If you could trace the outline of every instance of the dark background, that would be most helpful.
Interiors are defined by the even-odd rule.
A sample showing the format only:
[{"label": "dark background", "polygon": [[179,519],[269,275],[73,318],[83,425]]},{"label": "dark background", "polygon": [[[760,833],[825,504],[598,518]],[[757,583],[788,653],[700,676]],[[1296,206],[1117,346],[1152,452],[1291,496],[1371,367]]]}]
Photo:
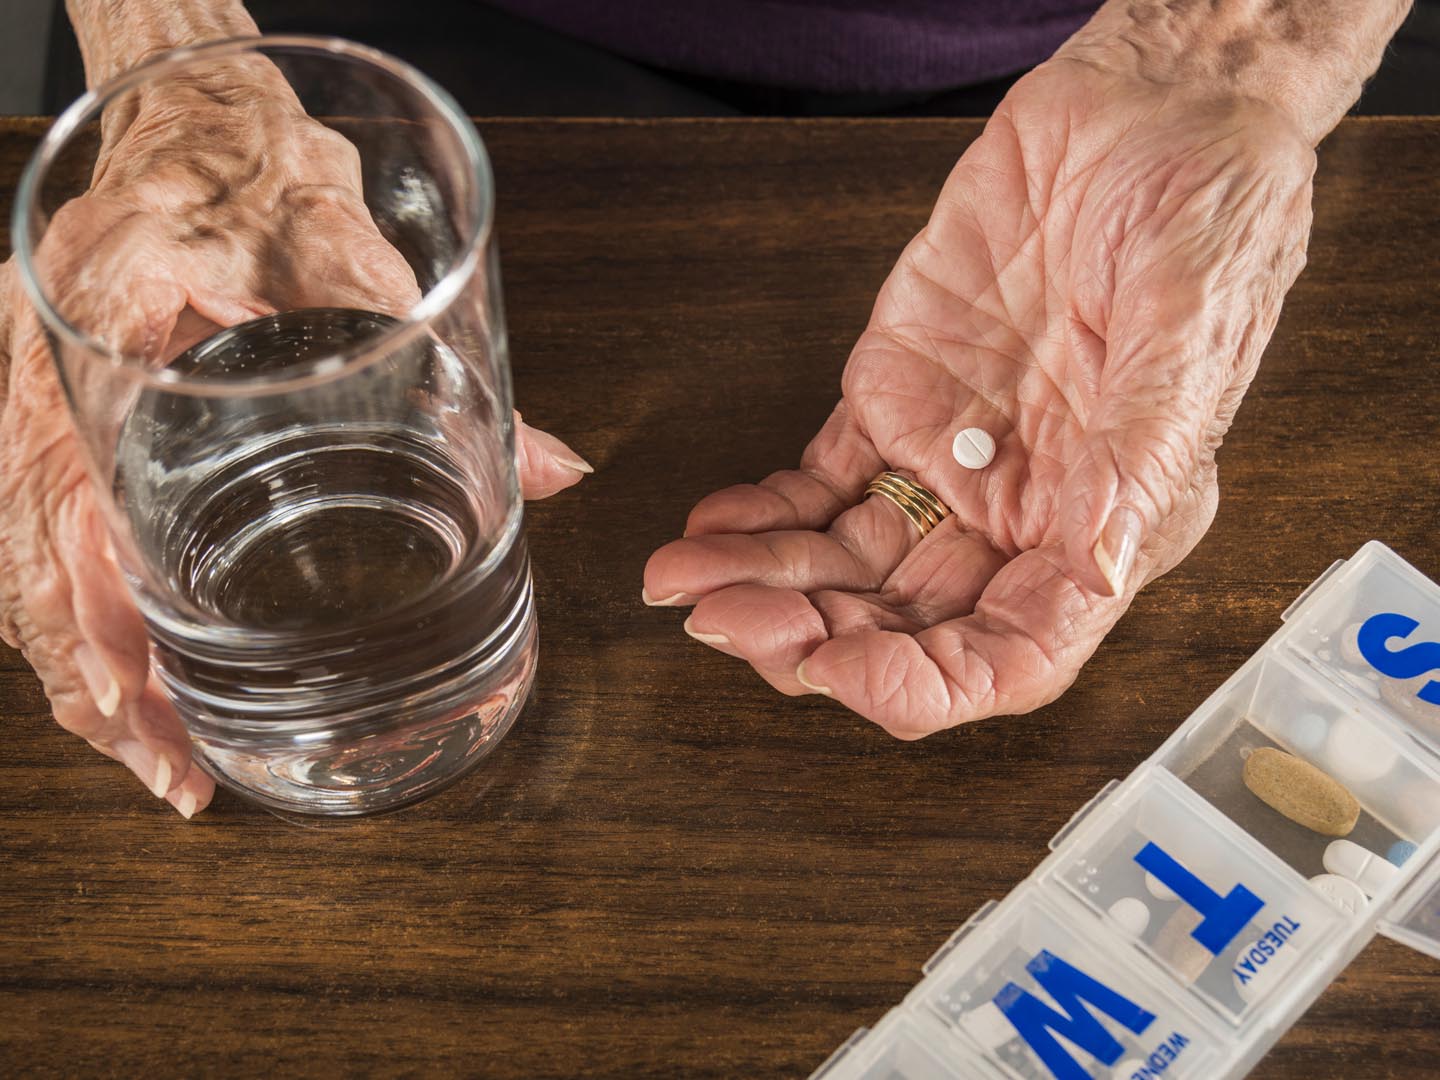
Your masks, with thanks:
[{"label": "dark background", "polygon": [[[469,0],[256,0],[247,5],[263,31],[337,34],[384,49],[416,65],[449,90],[470,114],[488,116],[720,116],[903,115],[988,116],[1013,79],[919,96],[832,95],[735,84],[666,72],[639,64]],[[0,114],[55,114],[84,90],[79,52],[58,0],[0,0]],[[1389,49],[1383,66],[1354,111],[1361,114],[1440,115],[1440,0],[1421,0]]]}]

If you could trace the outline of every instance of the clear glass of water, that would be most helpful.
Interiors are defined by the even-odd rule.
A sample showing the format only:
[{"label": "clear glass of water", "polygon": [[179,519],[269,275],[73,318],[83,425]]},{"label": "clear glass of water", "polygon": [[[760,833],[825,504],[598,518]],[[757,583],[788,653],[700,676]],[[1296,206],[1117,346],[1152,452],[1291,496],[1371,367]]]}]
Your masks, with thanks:
[{"label": "clear glass of water", "polygon": [[[222,784],[273,810],[303,814],[358,815],[396,808],[434,793],[473,769],[507,732],[528,696],[536,658],[535,614],[515,462],[510,380],[491,221],[494,195],[489,164],[477,132],[450,97],[414,69],[381,53],[335,39],[271,36],[169,53],[77,101],[57,122],[24,172],[13,235],[27,289],[42,316],[112,534],[114,551],[149,628],[153,670],[191,733],[196,760]],[[364,203],[385,241],[404,257],[419,284],[417,295],[357,308],[353,285],[297,268],[283,215],[256,224],[265,244],[251,260],[249,289],[272,310],[230,325],[210,324],[199,339],[130,356],[88,310],[74,281],[148,273],[141,256],[111,245],[107,263],[62,277],[45,237],[61,207],[89,186],[106,129],[166,86],[246,85],[248,75],[278,71],[308,116],[342,134],[358,152]],[[263,155],[248,184],[294,162]],[[212,198],[245,198],[233,187]]]}]

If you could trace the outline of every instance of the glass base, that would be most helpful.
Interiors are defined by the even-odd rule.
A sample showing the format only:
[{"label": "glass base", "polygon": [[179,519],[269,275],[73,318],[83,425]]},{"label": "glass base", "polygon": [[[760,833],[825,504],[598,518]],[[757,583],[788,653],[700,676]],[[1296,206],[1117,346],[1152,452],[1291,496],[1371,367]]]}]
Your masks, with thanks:
[{"label": "glass base", "polygon": [[399,810],[438,793],[471,773],[500,742],[524,707],[532,688],[537,656],[534,609],[508,668],[509,676],[497,684],[492,670],[482,681],[483,694],[471,704],[436,717],[412,716],[394,726],[356,738],[347,738],[343,728],[329,733],[323,741],[308,742],[300,735],[279,742],[259,739],[221,743],[192,735],[195,762],[225,788],[283,817],[357,817]]}]

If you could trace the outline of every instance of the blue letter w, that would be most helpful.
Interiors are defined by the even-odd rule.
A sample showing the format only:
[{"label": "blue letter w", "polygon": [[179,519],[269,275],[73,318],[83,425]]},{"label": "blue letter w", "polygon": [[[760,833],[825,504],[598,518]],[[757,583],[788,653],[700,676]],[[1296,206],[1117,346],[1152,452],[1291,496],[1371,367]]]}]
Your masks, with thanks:
[{"label": "blue letter w", "polygon": [[1161,881],[1202,916],[1202,921],[1192,932],[1191,936],[1214,955],[1219,955],[1263,907],[1265,902],[1239,883],[1223,898],[1157,845],[1151,841],[1134,856],[1135,861]]},{"label": "blue letter w", "polygon": [[1002,988],[993,1001],[1057,1080],[1090,1080],[1090,1072],[1078,1064],[1053,1036],[1052,1031],[1065,1037],[1108,1066],[1116,1063],[1125,1049],[1083,1004],[1087,1001],[1137,1035],[1145,1032],[1156,1016],[1044,949],[1025,968],[1060,1007],[1058,1012],[1011,981]]}]

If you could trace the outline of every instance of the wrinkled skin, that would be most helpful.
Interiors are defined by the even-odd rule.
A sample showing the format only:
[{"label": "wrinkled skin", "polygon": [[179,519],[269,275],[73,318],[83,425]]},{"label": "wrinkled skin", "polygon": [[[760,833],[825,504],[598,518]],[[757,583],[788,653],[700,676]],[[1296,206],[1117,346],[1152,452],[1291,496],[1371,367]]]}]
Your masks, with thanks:
[{"label": "wrinkled skin", "polygon": [[[58,210],[36,256],[49,295],[71,322],[124,353],[160,364],[217,329],[283,308],[332,304],[403,313],[419,295],[411,268],[379,235],[362,200],[358,154],[343,137],[306,117],[284,80],[265,61],[243,60],[216,66],[213,78],[118,103],[105,112],[101,153],[89,193]],[[22,297],[13,260],[0,269],[0,363],[9,356],[0,394],[0,637],[22,652],[40,676],[58,723],[131,768],[147,786],[188,816],[209,803],[214,783],[191,763],[186,733],[150,674],[144,628],[119,576],[38,316]],[[555,438],[521,424],[518,442],[522,487],[527,498],[542,498],[576,482],[589,467]]]},{"label": "wrinkled skin", "polygon": [[[1075,60],[1057,58],[1022,79],[951,173],[930,219],[891,272],[843,372],[842,399],[795,469],[709,495],[691,511],[685,537],[655,552],[645,570],[645,597],[651,604],[694,604],[686,632],[747,662],[783,693],[825,692],[899,737],[912,738],[978,718],[1033,710],[1062,694],[1143,585],[1176,565],[1197,543],[1213,519],[1218,497],[1214,456],[1273,329],[1284,294],[1304,263],[1314,154],[1282,114],[1255,101],[1200,98],[1194,91],[1114,74]],[[908,472],[955,511],[923,540],[897,507],[881,496],[861,501],[866,483],[886,467]],[[950,454],[953,434],[974,425],[993,433],[999,449],[989,468],[968,472]],[[1095,546],[1114,557],[1128,533],[1139,553],[1113,586]]]}]

